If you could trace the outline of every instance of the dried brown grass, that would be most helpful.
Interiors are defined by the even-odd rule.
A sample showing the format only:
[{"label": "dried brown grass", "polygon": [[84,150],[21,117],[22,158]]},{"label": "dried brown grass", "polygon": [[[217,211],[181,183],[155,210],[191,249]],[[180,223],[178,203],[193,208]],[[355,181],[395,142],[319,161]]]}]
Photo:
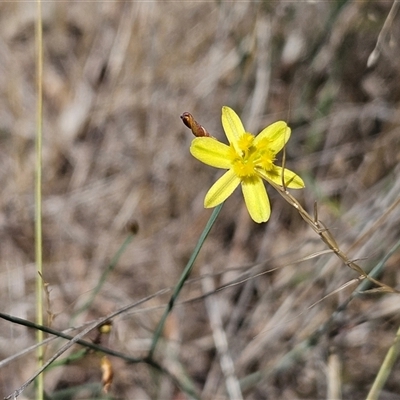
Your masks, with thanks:
[{"label": "dried brown grass", "polygon": [[[125,226],[134,218],[141,228],[92,307],[76,324],[101,316],[165,287],[174,286],[210,214],[201,206],[205,192],[217,175],[190,157],[188,150],[191,138],[178,116],[188,110],[215,136],[223,138],[219,117],[222,104],[235,108],[254,134],[273,120],[286,119],[294,132],[287,148],[287,165],[307,179],[307,189],[294,193],[310,212],[318,199],[319,215],[351,258],[360,258],[365,271],[376,264],[399,238],[400,207],[389,208],[400,196],[399,44],[386,43],[376,67],[367,70],[366,63],[390,7],[386,2],[346,2],[340,9],[336,3],[289,3],[282,1],[269,4],[253,2],[170,2],[104,3],[64,2],[44,3],[44,205],[44,277],[51,290],[51,311],[57,315],[52,326],[61,330],[69,326],[72,314],[96,285],[103,270],[126,236]],[[399,324],[399,301],[397,295],[367,295],[354,300],[327,332],[290,362],[284,363],[285,355],[321,327],[349,294],[350,288],[308,307],[357,276],[330,254],[297,264],[293,261],[327,248],[284,201],[268,187],[274,212],[268,224],[257,225],[250,221],[239,193],[235,193],[226,204],[199,258],[193,276],[205,278],[188,284],[180,300],[201,296],[206,288],[226,283],[246,272],[246,277],[277,266],[281,269],[217,293],[207,299],[177,307],[164,333],[171,343],[158,349],[158,359],[181,376],[187,372],[204,399],[226,398],[226,390],[212,334],[218,326],[218,317],[210,326],[211,310],[218,311],[237,379],[256,377],[242,392],[246,399],[324,398],[338,382],[344,398],[364,398]],[[0,178],[2,193],[0,200],[0,296],[3,312],[33,320],[34,288],[33,192],[35,89],[34,28],[35,8],[29,3],[0,4]],[[108,346],[135,356],[144,354],[161,313],[167,297],[157,298],[139,312],[116,319]],[[184,398],[167,379],[156,384],[146,365],[127,365],[113,358],[115,376],[111,394],[118,399],[157,398],[157,384],[161,389],[160,399]],[[48,372],[45,380],[48,393],[100,380],[99,358],[94,355],[81,362]],[[7,357],[35,342],[33,333],[26,328],[0,321],[0,358]],[[33,373],[35,367],[32,353],[0,370],[0,395],[7,395]],[[394,287],[399,280],[398,253],[389,259],[381,280]],[[398,366],[387,383],[387,392],[400,393]],[[400,26],[398,17],[391,29],[392,38],[399,38]],[[205,274],[228,272],[208,282]],[[83,389],[70,399],[88,398]]]}]

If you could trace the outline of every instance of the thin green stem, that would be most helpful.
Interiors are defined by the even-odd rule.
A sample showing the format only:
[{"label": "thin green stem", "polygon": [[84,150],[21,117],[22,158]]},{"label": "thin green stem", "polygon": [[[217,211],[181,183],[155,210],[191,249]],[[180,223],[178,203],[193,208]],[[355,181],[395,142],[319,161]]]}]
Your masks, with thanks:
[{"label": "thin green stem", "polygon": [[206,225],[188,262],[185,268],[182,273],[178,282],[175,287],[167,306],[157,327],[153,337],[151,348],[148,355],[147,359],[152,359],[154,355],[155,349],[161,335],[167,318],[169,314],[172,310],[182,288],[185,282],[188,278],[193,268],[196,259],[204,243],[222,208],[223,203],[214,208],[209,220]]},{"label": "thin green stem", "polygon": [[[389,376],[398,357],[400,350],[400,327],[399,327],[392,345],[389,349],[379,371],[369,392],[366,400],[377,400],[381,391]],[[400,239],[388,254],[386,258],[387,260],[400,246]]]},{"label": "thin green stem", "polygon": [[[42,27],[41,0],[37,0],[36,42],[37,60],[37,88],[36,145],[35,187],[35,257],[37,270],[36,283],[36,323],[43,326],[43,295],[42,274],[43,270],[42,265],[42,203],[41,197],[42,187],[42,127],[43,105],[42,87],[43,75],[43,44]],[[37,377],[36,396],[36,400],[43,400],[44,392],[44,385],[43,376],[42,374]],[[44,351],[43,347],[38,347],[37,352],[38,369],[42,367],[44,362]],[[36,335],[36,339],[39,343],[43,341],[43,331],[37,330]]]},{"label": "thin green stem", "polygon": [[389,376],[398,357],[400,350],[400,327],[399,327],[392,345],[389,349],[372,386],[367,396],[366,400],[377,400],[383,387]]}]

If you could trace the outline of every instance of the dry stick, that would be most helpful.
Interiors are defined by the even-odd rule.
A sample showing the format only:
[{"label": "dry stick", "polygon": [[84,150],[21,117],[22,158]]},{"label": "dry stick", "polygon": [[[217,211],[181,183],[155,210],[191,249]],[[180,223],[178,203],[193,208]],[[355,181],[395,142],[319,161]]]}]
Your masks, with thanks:
[{"label": "dry stick", "polygon": [[328,358],[327,365],[327,399],[331,399],[340,400],[342,399],[342,367],[340,358],[336,352],[331,350]]},{"label": "dry stick", "polygon": [[48,366],[63,353],[71,347],[75,343],[79,341],[79,340],[93,329],[99,326],[107,320],[102,318],[100,323],[96,322],[92,324],[77,335],[73,337],[70,341],[58,350],[41,368],[18,389],[11,394],[5,398],[5,400],[12,399],[16,399],[25,389],[39,374],[43,372],[46,367]]},{"label": "dry stick", "polygon": [[[22,318],[15,317],[12,315],[0,313],[0,318],[18,325],[24,326],[35,329],[42,330],[43,332],[52,334],[53,336],[46,339],[39,343],[36,343],[16,353],[11,356],[4,359],[0,361],[0,369],[4,367],[11,362],[27,354],[41,346],[42,346],[55,340],[59,337],[65,339],[70,340],[74,337],[67,334],[70,332],[75,331],[91,324],[93,321],[88,322],[82,325],[83,326],[69,328],[62,331],[58,331],[54,329],[42,325],[38,325],[33,322],[27,320]],[[87,343],[92,346],[92,343],[82,341],[77,342],[85,347]],[[98,351],[104,351],[98,347],[92,349]]]},{"label": "dry stick", "polygon": [[375,65],[379,57],[382,47],[382,45],[388,33],[400,4],[399,0],[394,0],[390,11],[380,32],[377,41],[376,45],[374,49],[368,58],[367,63],[367,67],[369,68]]},{"label": "dry stick", "polygon": [[[205,300],[205,304],[213,334],[214,342],[220,358],[220,366],[225,378],[227,392],[230,399],[235,400],[239,400],[243,399],[239,383],[235,374],[233,361],[229,353],[228,342],[226,334],[224,331],[220,311],[218,298],[207,297]],[[203,292],[206,294],[215,290],[213,279],[207,275],[202,281]],[[209,266],[204,266],[203,270],[208,270]]]},{"label": "dry stick", "polygon": [[[143,303],[151,299],[168,291],[168,289],[164,289],[152,295],[142,299],[135,303],[124,307],[114,312],[107,316],[101,318],[95,321],[77,335],[70,339],[71,340],[58,350],[41,368],[18,389],[8,396],[3,399],[7,400],[12,399],[16,399],[35,378],[56,359],[67,350],[75,343],[80,342],[82,337],[84,336],[92,330],[100,326],[111,319],[133,307],[138,306]],[[152,361],[143,359],[142,361],[149,363]],[[49,331],[49,329],[43,327],[42,331],[46,330]],[[64,335],[59,335],[60,336],[66,336]],[[157,363],[152,363],[155,365]]]},{"label": "dry stick", "polygon": [[380,287],[380,291],[392,293],[400,293],[399,291],[377,280],[370,276],[356,263],[348,258],[346,254],[340,249],[330,231],[324,226],[322,222],[318,220],[318,216],[316,206],[314,209],[314,219],[309,215],[295,198],[285,189],[271,181],[268,181],[290,205],[297,209],[300,215],[320,237],[323,242],[331,249],[344,264],[358,273],[362,277],[369,280],[371,282]]},{"label": "dry stick", "polygon": [[[41,331],[55,336],[46,339],[41,342],[24,349],[21,351],[1,361],[0,362],[0,368],[6,366],[7,364],[37,348],[46,344],[54,340],[58,337],[68,340],[73,340],[74,336],[68,335],[69,332],[86,327],[94,323],[96,321],[91,321],[79,327],[75,327],[69,328],[63,331],[59,331],[43,325],[39,325],[28,320],[2,313],[0,313],[0,318],[16,324]],[[97,344],[83,340],[78,340],[76,343],[92,350],[102,352],[109,355],[119,357],[128,362],[133,363],[137,363],[144,360],[141,358],[134,358],[107,348]],[[137,305],[135,302],[132,307]]]}]

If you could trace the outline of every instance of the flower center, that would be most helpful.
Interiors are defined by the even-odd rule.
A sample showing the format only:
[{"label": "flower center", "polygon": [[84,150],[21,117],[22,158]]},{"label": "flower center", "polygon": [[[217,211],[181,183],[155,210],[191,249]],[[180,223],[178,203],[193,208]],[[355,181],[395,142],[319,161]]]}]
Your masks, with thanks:
[{"label": "flower center", "polygon": [[254,136],[249,133],[244,133],[238,140],[238,148],[240,149],[240,153],[237,153],[231,144],[231,157],[232,167],[236,175],[240,178],[248,178],[257,176],[256,168],[257,164],[257,148],[253,144],[254,140]]},{"label": "flower center", "polygon": [[270,171],[273,167],[273,163],[275,159],[275,155],[268,147],[269,142],[268,139],[263,140],[255,146],[254,143],[254,136],[249,133],[244,133],[238,140],[238,147],[241,153],[237,153],[232,145],[230,146],[231,152],[230,156],[233,170],[238,177],[242,179],[247,178],[253,178],[258,175],[257,168],[261,168],[266,171]]}]

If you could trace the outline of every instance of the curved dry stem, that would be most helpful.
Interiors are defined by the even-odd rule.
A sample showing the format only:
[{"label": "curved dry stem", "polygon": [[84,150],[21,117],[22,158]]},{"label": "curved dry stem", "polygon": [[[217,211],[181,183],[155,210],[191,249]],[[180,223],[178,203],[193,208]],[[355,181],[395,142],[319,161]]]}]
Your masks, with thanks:
[{"label": "curved dry stem", "polygon": [[383,283],[367,274],[356,262],[351,260],[339,247],[335,239],[329,230],[318,218],[317,206],[314,207],[314,218],[310,216],[296,199],[285,189],[271,182],[269,182],[288,203],[297,210],[305,222],[319,235],[321,239],[336,255],[344,264],[358,273],[363,278],[367,279],[379,287],[378,289],[373,289],[376,291],[391,293],[400,293],[399,291]]}]

